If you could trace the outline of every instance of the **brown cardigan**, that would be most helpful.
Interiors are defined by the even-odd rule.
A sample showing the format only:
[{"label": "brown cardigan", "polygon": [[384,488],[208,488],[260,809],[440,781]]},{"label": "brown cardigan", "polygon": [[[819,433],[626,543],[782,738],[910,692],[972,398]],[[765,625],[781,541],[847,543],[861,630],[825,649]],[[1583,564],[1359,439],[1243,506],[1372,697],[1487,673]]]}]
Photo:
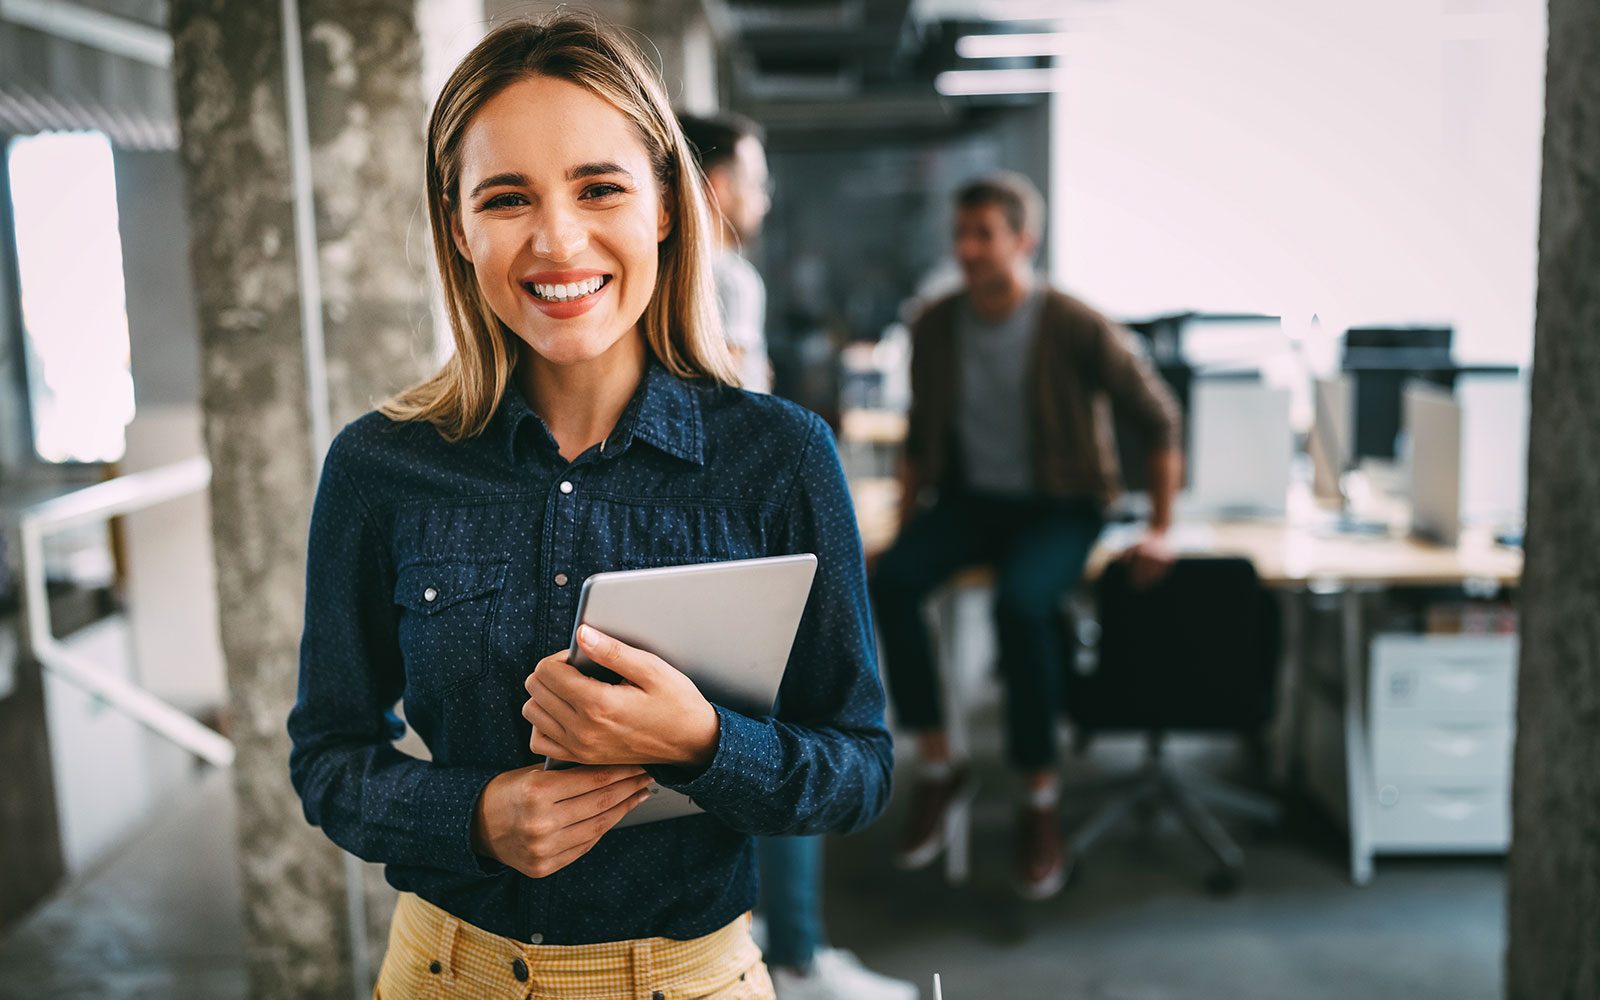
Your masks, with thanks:
[{"label": "brown cardigan", "polygon": [[[1180,414],[1171,392],[1133,343],[1131,334],[1074,297],[1046,287],[1032,348],[1026,400],[1035,432],[1030,446],[1036,490],[1047,496],[1094,499],[1105,504],[1118,495],[1120,482],[1109,406],[1133,425],[1151,451],[1180,447]],[[911,403],[906,453],[923,485],[942,486],[947,473],[960,402],[958,314],[965,296],[958,293],[932,304],[915,322],[912,330]]]}]

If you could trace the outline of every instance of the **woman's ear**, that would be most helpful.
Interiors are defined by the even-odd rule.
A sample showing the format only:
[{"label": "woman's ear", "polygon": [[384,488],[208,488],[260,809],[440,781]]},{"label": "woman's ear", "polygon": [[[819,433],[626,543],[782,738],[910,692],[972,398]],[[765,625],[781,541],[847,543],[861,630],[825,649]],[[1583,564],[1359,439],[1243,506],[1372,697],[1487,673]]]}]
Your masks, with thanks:
[{"label": "woman's ear", "polygon": [[658,200],[658,243],[664,241],[672,231],[675,223],[677,202],[674,190],[670,187],[666,187],[661,190],[661,195]]},{"label": "woman's ear", "polygon": [[468,242],[466,240],[461,220],[461,214],[457,206],[451,205],[449,208],[451,232],[453,241],[460,256],[470,264],[474,263]]}]

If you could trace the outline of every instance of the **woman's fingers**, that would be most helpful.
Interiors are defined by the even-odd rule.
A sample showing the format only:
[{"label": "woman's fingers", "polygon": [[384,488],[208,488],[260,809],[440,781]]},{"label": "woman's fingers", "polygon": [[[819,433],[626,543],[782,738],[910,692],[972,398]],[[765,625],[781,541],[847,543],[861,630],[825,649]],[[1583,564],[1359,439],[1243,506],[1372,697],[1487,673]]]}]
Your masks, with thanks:
[{"label": "woman's fingers", "polygon": [[643,688],[652,687],[667,664],[654,654],[628,645],[588,625],[578,628],[578,642],[582,651],[598,664],[612,670],[634,685]]},{"label": "woman's fingers", "polygon": [[582,806],[585,810],[606,800],[615,799],[609,807],[565,826],[538,852],[539,856],[533,864],[534,871],[528,872],[535,877],[543,877],[563,868],[590,850],[598,840],[628,813],[650,797],[649,793],[634,783],[631,790],[617,799],[618,786],[629,786],[632,781],[623,781],[567,802],[575,802],[593,796],[599,796]]},{"label": "woman's fingers", "polygon": [[565,759],[561,754],[572,745],[571,737],[564,725],[541,706],[536,699],[530,698],[523,704],[522,715],[533,727],[530,736],[530,749],[533,753]]}]

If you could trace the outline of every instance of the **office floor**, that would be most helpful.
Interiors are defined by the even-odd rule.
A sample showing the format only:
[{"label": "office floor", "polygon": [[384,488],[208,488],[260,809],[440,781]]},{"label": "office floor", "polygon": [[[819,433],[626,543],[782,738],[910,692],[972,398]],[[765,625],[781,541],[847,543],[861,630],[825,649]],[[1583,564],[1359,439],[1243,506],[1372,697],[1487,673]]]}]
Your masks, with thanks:
[{"label": "office floor", "polygon": [[[873,967],[917,980],[930,998],[932,973],[941,972],[946,1000],[1023,997],[1071,1000],[1390,1000],[1488,1000],[1499,997],[1504,929],[1502,864],[1492,859],[1383,860],[1371,888],[1355,890],[1344,877],[1336,845],[1305,830],[1246,842],[1248,883],[1233,899],[1215,900],[1201,890],[1204,856],[1176,831],[1157,828],[1147,839],[1134,832],[1114,838],[1090,857],[1076,883],[1052,902],[1024,904],[1006,883],[1012,785],[991,748],[983,748],[983,785],[975,812],[974,877],[963,889],[946,889],[936,871],[901,873],[884,862],[905,798],[898,795],[887,818],[861,834],[829,842],[826,917],[834,943],[854,949]],[[58,896],[0,941],[0,998],[232,1000],[246,996],[232,834],[233,800],[228,775],[213,771],[175,798],[159,820],[102,868]],[[1070,774],[1118,768],[1135,759],[1136,746],[1107,743]],[[1179,755],[1204,767],[1230,767],[1232,755],[1206,746],[1178,746]]]}]

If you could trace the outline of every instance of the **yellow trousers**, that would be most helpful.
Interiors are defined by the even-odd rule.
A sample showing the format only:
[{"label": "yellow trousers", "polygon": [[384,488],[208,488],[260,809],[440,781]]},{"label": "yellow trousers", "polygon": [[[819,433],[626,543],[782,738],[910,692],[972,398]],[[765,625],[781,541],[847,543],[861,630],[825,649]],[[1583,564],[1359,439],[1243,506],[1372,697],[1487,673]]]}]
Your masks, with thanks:
[{"label": "yellow trousers", "polygon": [[378,978],[374,1000],[453,1000],[460,997],[487,1000],[774,1000],[773,988],[759,951],[751,937],[749,914],[703,937],[685,941],[656,938],[566,946],[526,944],[482,930],[409,893],[402,893],[394,914],[387,951]]}]

